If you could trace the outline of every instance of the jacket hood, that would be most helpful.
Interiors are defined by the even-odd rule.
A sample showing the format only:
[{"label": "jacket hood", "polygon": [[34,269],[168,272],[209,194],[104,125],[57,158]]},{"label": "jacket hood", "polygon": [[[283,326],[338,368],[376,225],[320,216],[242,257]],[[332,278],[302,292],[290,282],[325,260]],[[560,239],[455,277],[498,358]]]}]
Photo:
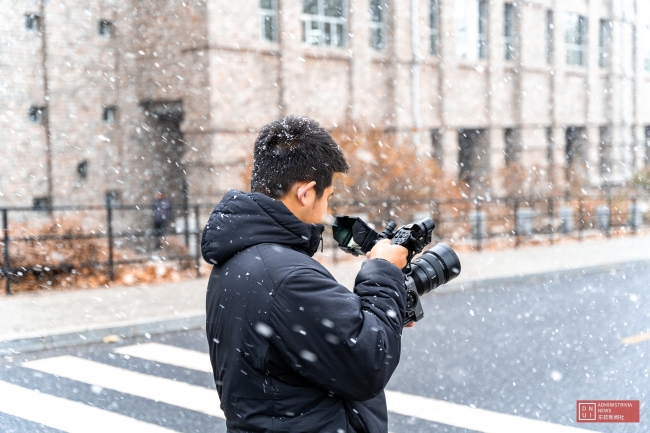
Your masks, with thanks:
[{"label": "jacket hood", "polygon": [[323,230],[323,226],[319,224],[306,224],[301,221],[280,201],[259,193],[247,193],[231,189],[222,199],[212,212],[204,229],[201,244],[203,259],[211,264],[223,263],[239,252],[252,246],[265,243],[271,243],[283,245],[303,252],[311,256],[316,252],[320,243]]}]

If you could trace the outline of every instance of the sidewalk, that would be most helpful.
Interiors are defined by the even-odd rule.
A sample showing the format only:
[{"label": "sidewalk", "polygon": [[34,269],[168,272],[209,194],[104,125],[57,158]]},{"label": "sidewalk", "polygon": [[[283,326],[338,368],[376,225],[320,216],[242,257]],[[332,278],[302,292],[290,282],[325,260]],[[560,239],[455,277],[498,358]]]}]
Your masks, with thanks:
[{"label": "sidewalk", "polygon": [[[115,287],[100,289],[29,293],[0,297],[0,355],[11,353],[97,342],[157,333],[197,328],[204,324],[204,308],[207,277],[194,280],[145,286]],[[549,246],[539,246],[497,251],[459,253],[462,269],[461,275],[451,283],[436,290],[441,293],[472,288],[484,283],[502,280],[534,280],[542,277],[549,278],[569,272],[582,273],[621,267],[631,262],[646,261],[650,264],[650,237],[626,237],[609,240],[589,241]],[[340,283],[351,289],[362,259],[327,266]]]}]

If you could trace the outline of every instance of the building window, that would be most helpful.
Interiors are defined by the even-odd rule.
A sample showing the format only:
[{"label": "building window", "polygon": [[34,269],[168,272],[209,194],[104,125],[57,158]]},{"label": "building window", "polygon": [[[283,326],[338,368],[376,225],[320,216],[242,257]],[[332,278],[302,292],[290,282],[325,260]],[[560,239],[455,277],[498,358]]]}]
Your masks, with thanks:
[{"label": "building window", "polygon": [[506,128],[504,132],[504,136],[505,146],[504,150],[505,162],[507,166],[513,164],[521,162],[521,158],[523,150],[523,147],[521,141],[521,135],[519,129],[511,128]]},{"label": "building window", "polygon": [[508,60],[513,60],[516,58],[515,43],[515,29],[516,9],[515,4],[511,3],[506,3],[504,11],[504,37],[505,59]]},{"label": "building window", "polygon": [[455,3],[455,25],[457,42],[456,49],[458,58],[471,60],[487,58],[487,48],[488,40],[487,36],[488,24],[487,20],[488,2],[484,0],[467,0]]},{"label": "building window", "polygon": [[646,166],[650,166],[650,125],[649,125],[645,127],[645,164]]},{"label": "building window", "polygon": [[275,42],[278,40],[277,25],[277,0],[260,0],[259,18],[260,34],[260,39],[264,41]]},{"label": "building window", "polygon": [[552,64],[553,60],[553,54],[554,32],[554,15],[552,10],[547,10],[546,17],[546,60],[547,64]]},{"label": "building window", "polygon": [[80,161],[77,166],[77,175],[78,175],[80,179],[86,179],[88,174],[89,165],[88,161],[84,159],[84,160]]},{"label": "building window", "polygon": [[104,123],[112,124],[115,123],[116,116],[116,112],[117,108],[114,106],[105,106],[103,110],[103,119]]},{"label": "building window", "polygon": [[386,8],[385,0],[370,0],[370,43],[371,47],[377,50],[382,50],[385,45],[385,18],[386,14],[384,9]]},{"label": "building window", "polygon": [[441,168],[443,164],[443,137],[444,129],[431,129],[432,157],[437,164]]},{"label": "building window", "polygon": [[586,153],[588,144],[587,140],[586,127],[579,127],[571,126],[566,128],[566,166],[569,167],[575,164],[579,164],[584,165],[586,160],[587,153]]},{"label": "building window", "polygon": [[610,65],[612,33],[612,22],[608,20],[600,20],[599,33],[599,66],[604,69]]},{"label": "building window", "polygon": [[546,142],[547,146],[546,151],[547,160],[549,167],[553,167],[554,163],[554,153],[555,143],[553,133],[553,127],[546,127]]},{"label": "building window", "polygon": [[46,109],[47,108],[43,107],[31,106],[28,112],[28,117],[31,123],[43,124],[46,113]]},{"label": "building window", "polygon": [[345,36],[347,31],[346,26],[346,20],[344,4],[344,0],[304,0],[302,17],[303,25],[303,41],[310,45],[327,46],[336,46],[341,47],[345,46],[346,40]]},{"label": "building window", "polygon": [[121,195],[120,191],[115,190],[111,190],[106,192],[105,197],[106,208],[111,208],[116,207],[121,205]]},{"label": "building window", "polygon": [[33,210],[40,211],[47,211],[51,206],[50,201],[48,197],[35,197],[33,200]]},{"label": "building window", "polygon": [[40,31],[41,29],[41,19],[40,15],[34,14],[26,14],[25,17],[25,29],[29,31]]},{"label": "building window", "polygon": [[461,129],[459,132],[459,157],[458,159],[460,168],[459,175],[460,180],[470,187],[480,189],[487,179],[489,175],[490,168],[489,161],[490,150],[489,139],[489,130],[485,129]]},{"label": "building window", "polygon": [[100,36],[107,38],[110,38],[112,35],[113,23],[109,21],[105,20],[100,20],[99,23],[99,28],[98,32]]},{"label": "building window", "polygon": [[430,28],[429,26],[430,33],[430,52],[435,55],[439,54],[439,42],[440,44],[439,35],[439,5],[438,0],[431,0],[430,7]]},{"label": "building window", "polygon": [[610,127],[606,126],[601,126],[599,129],[600,140],[599,153],[600,164],[600,168],[599,172],[602,179],[606,181],[609,177],[612,170],[612,132]]},{"label": "building window", "polygon": [[567,13],[566,18],[566,39],[565,37],[566,46],[567,64],[570,65],[584,66],[586,63],[586,56],[587,42],[586,38],[587,24],[587,18],[574,13]]}]

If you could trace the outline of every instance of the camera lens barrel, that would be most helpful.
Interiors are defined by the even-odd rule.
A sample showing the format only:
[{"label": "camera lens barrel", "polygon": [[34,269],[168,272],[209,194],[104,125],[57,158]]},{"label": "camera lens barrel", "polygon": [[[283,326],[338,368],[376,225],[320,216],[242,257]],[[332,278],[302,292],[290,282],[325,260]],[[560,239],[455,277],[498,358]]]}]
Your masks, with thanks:
[{"label": "camera lens barrel", "polygon": [[421,296],[429,292],[439,286],[447,283],[455,278],[460,274],[461,266],[458,257],[450,247],[444,244],[439,243],[424,253],[411,264],[411,272],[408,277],[406,283],[408,289],[413,289]]}]

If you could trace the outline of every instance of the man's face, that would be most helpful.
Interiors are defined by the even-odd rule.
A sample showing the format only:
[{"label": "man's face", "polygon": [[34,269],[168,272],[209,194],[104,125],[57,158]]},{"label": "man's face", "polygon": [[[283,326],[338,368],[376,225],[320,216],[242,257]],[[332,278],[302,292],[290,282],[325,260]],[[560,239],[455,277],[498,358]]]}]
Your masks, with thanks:
[{"label": "man's face", "polygon": [[332,185],[325,189],[323,194],[320,198],[316,198],[316,192],[313,188],[309,193],[312,197],[307,196],[309,203],[305,209],[305,213],[302,219],[304,223],[313,224],[321,224],[327,215],[328,205],[328,201],[333,194],[334,189]]}]

